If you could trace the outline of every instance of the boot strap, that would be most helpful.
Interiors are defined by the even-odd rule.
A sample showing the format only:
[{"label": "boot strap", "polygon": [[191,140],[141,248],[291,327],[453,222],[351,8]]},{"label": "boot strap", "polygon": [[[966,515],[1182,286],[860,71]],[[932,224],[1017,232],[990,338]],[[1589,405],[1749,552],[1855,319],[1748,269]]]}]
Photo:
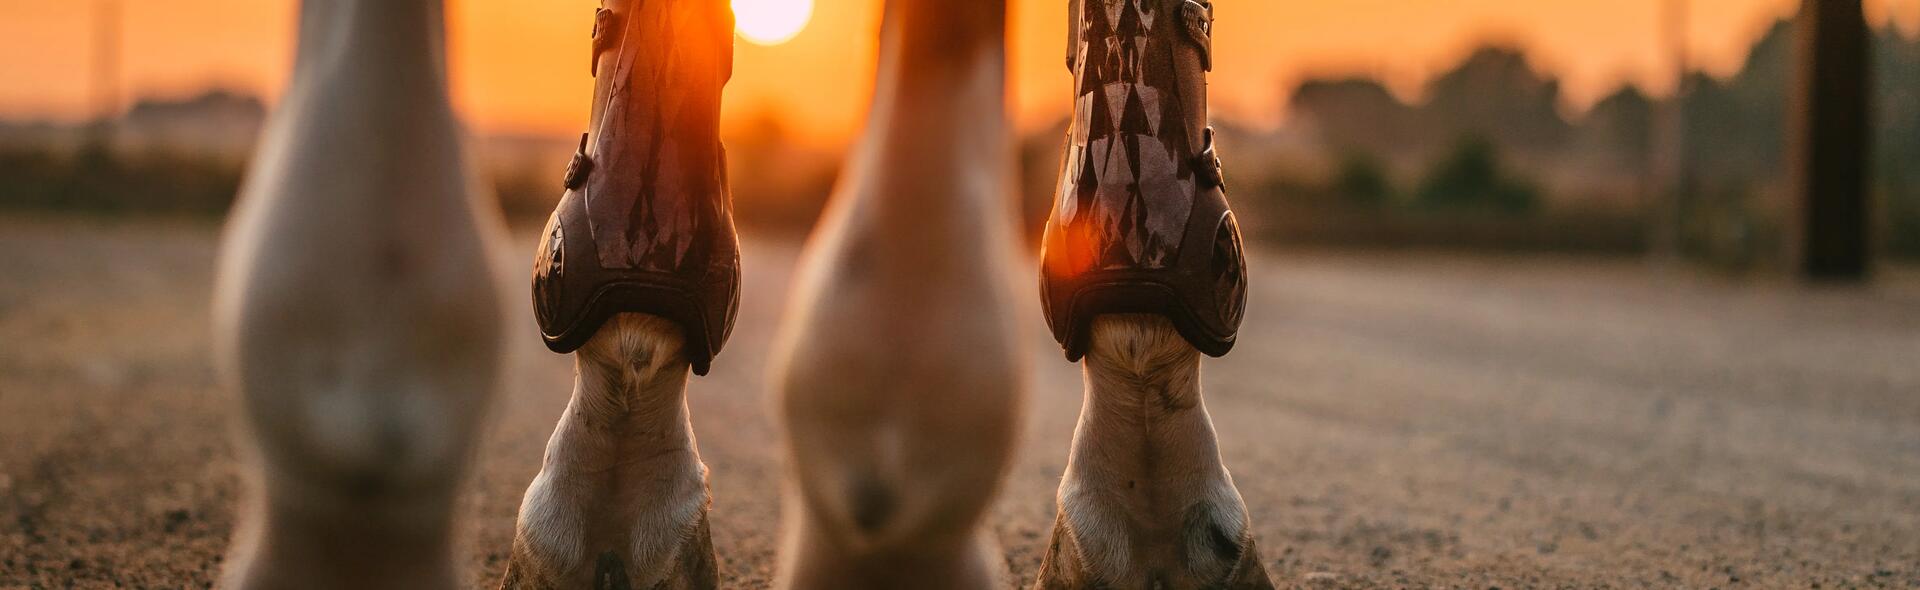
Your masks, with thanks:
[{"label": "boot strap", "polygon": [[1066,46],[1065,64],[1068,72],[1075,72],[1079,53],[1081,20],[1082,9],[1080,4],[1081,0],[1069,0],[1068,19],[1069,33]]},{"label": "boot strap", "polygon": [[592,158],[585,153],[588,146],[588,133],[582,133],[580,141],[580,145],[567,166],[563,179],[564,189],[573,190],[580,188],[593,171],[594,165]]},{"label": "boot strap", "polygon": [[1182,14],[1188,38],[1196,45],[1204,71],[1211,72],[1213,68],[1211,57],[1211,31],[1214,19],[1213,7],[1210,0],[1183,0]]},{"label": "boot strap", "polygon": [[[1182,15],[1188,40],[1194,44],[1204,73],[1213,70],[1211,51],[1211,32],[1215,17],[1211,0],[1183,0]],[[1204,131],[1204,149],[1194,156],[1192,165],[1203,187],[1218,187],[1224,190],[1223,167],[1216,151],[1214,139],[1214,130],[1209,126]],[[1182,76],[1182,82],[1190,80]]]},{"label": "boot strap", "polygon": [[590,75],[597,77],[598,58],[610,45],[614,13],[610,10],[603,8],[597,8],[595,13],[594,26],[591,34]]}]

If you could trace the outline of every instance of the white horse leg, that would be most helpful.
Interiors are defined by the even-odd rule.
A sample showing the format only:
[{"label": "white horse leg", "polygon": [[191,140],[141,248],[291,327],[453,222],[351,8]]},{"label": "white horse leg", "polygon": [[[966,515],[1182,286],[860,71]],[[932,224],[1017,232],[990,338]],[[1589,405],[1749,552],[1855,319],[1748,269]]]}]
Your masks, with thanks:
[{"label": "white horse leg", "polygon": [[440,0],[308,0],[301,6],[298,60],[292,81],[263,138],[225,238],[216,286],[216,357],[224,384],[239,392],[247,495],[223,579],[232,588],[453,588],[457,581],[451,553],[454,502],[495,385],[501,323],[488,250],[497,241],[498,220],[473,189],[444,78]]},{"label": "white horse leg", "polygon": [[1084,366],[1086,392],[1067,467],[1059,492],[1059,517],[1037,587],[1043,590],[1110,587],[1215,588],[1270,588],[1251,538],[1245,505],[1221,460],[1214,431],[1200,392],[1200,354],[1178,334],[1165,318],[1153,315],[1108,315],[1095,318]]},{"label": "white horse leg", "polygon": [[980,525],[1010,462],[1020,412],[1024,367],[1012,318],[1009,272],[1013,264],[1011,145],[1004,109],[1005,6],[998,0],[894,0],[887,4],[874,109],[820,230],[810,244],[775,359],[776,412],[783,422],[788,466],[778,586],[788,588],[985,588],[1005,586],[1004,559]]},{"label": "white horse leg", "polygon": [[573,395],[549,443],[542,470],[528,490],[521,507],[511,561],[502,588],[597,588],[608,580],[623,588],[713,588],[716,574],[706,516],[709,503],[705,468],[698,455],[684,397],[690,368],[684,354],[682,328],[667,320],[651,315],[623,314],[608,322],[576,355],[576,381]]}]

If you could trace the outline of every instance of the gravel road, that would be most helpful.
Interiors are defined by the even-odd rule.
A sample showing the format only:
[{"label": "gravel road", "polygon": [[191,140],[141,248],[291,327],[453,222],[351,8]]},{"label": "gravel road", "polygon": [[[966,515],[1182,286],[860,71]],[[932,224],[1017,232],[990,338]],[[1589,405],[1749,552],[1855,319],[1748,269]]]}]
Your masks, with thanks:
[{"label": "gravel road", "polygon": [[[1632,260],[1256,251],[1252,303],[1239,350],[1205,367],[1205,396],[1275,580],[1289,587],[1591,588],[1920,587],[1920,273],[1897,269],[1872,288],[1845,289],[1653,272]],[[202,223],[0,219],[0,587],[202,587],[214,579],[231,525],[239,478],[226,426],[230,398],[212,385],[206,303],[217,227]],[[791,242],[749,239],[744,310],[731,347],[689,394],[702,453],[713,471],[714,533],[727,588],[764,588],[772,572],[778,467],[764,394],[763,364],[797,249]],[[503,565],[517,505],[567,396],[571,365],[540,347],[525,316],[515,323],[511,362],[479,468],[461,504],[473,586],[492,585]],[[1031,577],[1043,546],[1079,398],[1078,372],[1059,358],[1034,308],[1026,310],[1035,365],[1024,449],[992,520],[1017,575]],[[521,298],[525,261],[515,257],[506,284]]]}]

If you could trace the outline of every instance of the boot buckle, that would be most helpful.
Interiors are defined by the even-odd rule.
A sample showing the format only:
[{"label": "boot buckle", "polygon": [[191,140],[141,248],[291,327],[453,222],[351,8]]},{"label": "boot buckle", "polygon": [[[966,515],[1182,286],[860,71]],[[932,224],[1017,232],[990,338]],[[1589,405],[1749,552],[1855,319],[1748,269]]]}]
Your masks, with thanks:
[{"label": "boot buckle", "polygon": [[1218,187],[1224,190],[1223,165],[1216,152],[1214,138],[1214,130],[1209,126],[1204,132],[1205,148],[1195,156],[1192,163],[1195,173],[1203,188]]}]

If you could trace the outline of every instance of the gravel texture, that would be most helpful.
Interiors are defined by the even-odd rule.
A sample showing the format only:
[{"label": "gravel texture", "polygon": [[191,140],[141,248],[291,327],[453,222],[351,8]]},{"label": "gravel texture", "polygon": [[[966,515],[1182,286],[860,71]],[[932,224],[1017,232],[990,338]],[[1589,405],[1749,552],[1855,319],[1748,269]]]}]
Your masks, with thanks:
[{"label": "gravel texture", "polygon": [[[1655,272],[1632,260],[1256,251],[1250,313],[1237,351],[1205,366],[1206,394],[1228,463],[1251,510],[1268,567],[1282,587],[1587,588],[1920,588],[1920,274],[1896,268],[1871,288],[1826,288]],[[217,228],[209,224],[0,218],[0,587],[204,587],[216,577],[232,522],[239,479],[227,425],[230,397],[214,386],[209,364],[206,303]],[[764,588],[773,565],[779,467],[765,398],[764,361],[795,256],[794,243],[749,239],[744,309],[731,346],[690,394],[701,451],[713,472],[714,536],[726,588]],[[472,586],[492,586],[503,567],[516,508],[569,391],[570,364],[540,347],[526,316],[514,323],[512,358],[480,463],[460,507]],[[1034,307],[1025,311],[1035,369],[1025,447],[991,521],[1018,577],[1031,578],[1053,517],[1053,495],[1080,400],[1077,369],[1059,358]],[[509,297],[524,293],[525,259],[502,262]]]}]

